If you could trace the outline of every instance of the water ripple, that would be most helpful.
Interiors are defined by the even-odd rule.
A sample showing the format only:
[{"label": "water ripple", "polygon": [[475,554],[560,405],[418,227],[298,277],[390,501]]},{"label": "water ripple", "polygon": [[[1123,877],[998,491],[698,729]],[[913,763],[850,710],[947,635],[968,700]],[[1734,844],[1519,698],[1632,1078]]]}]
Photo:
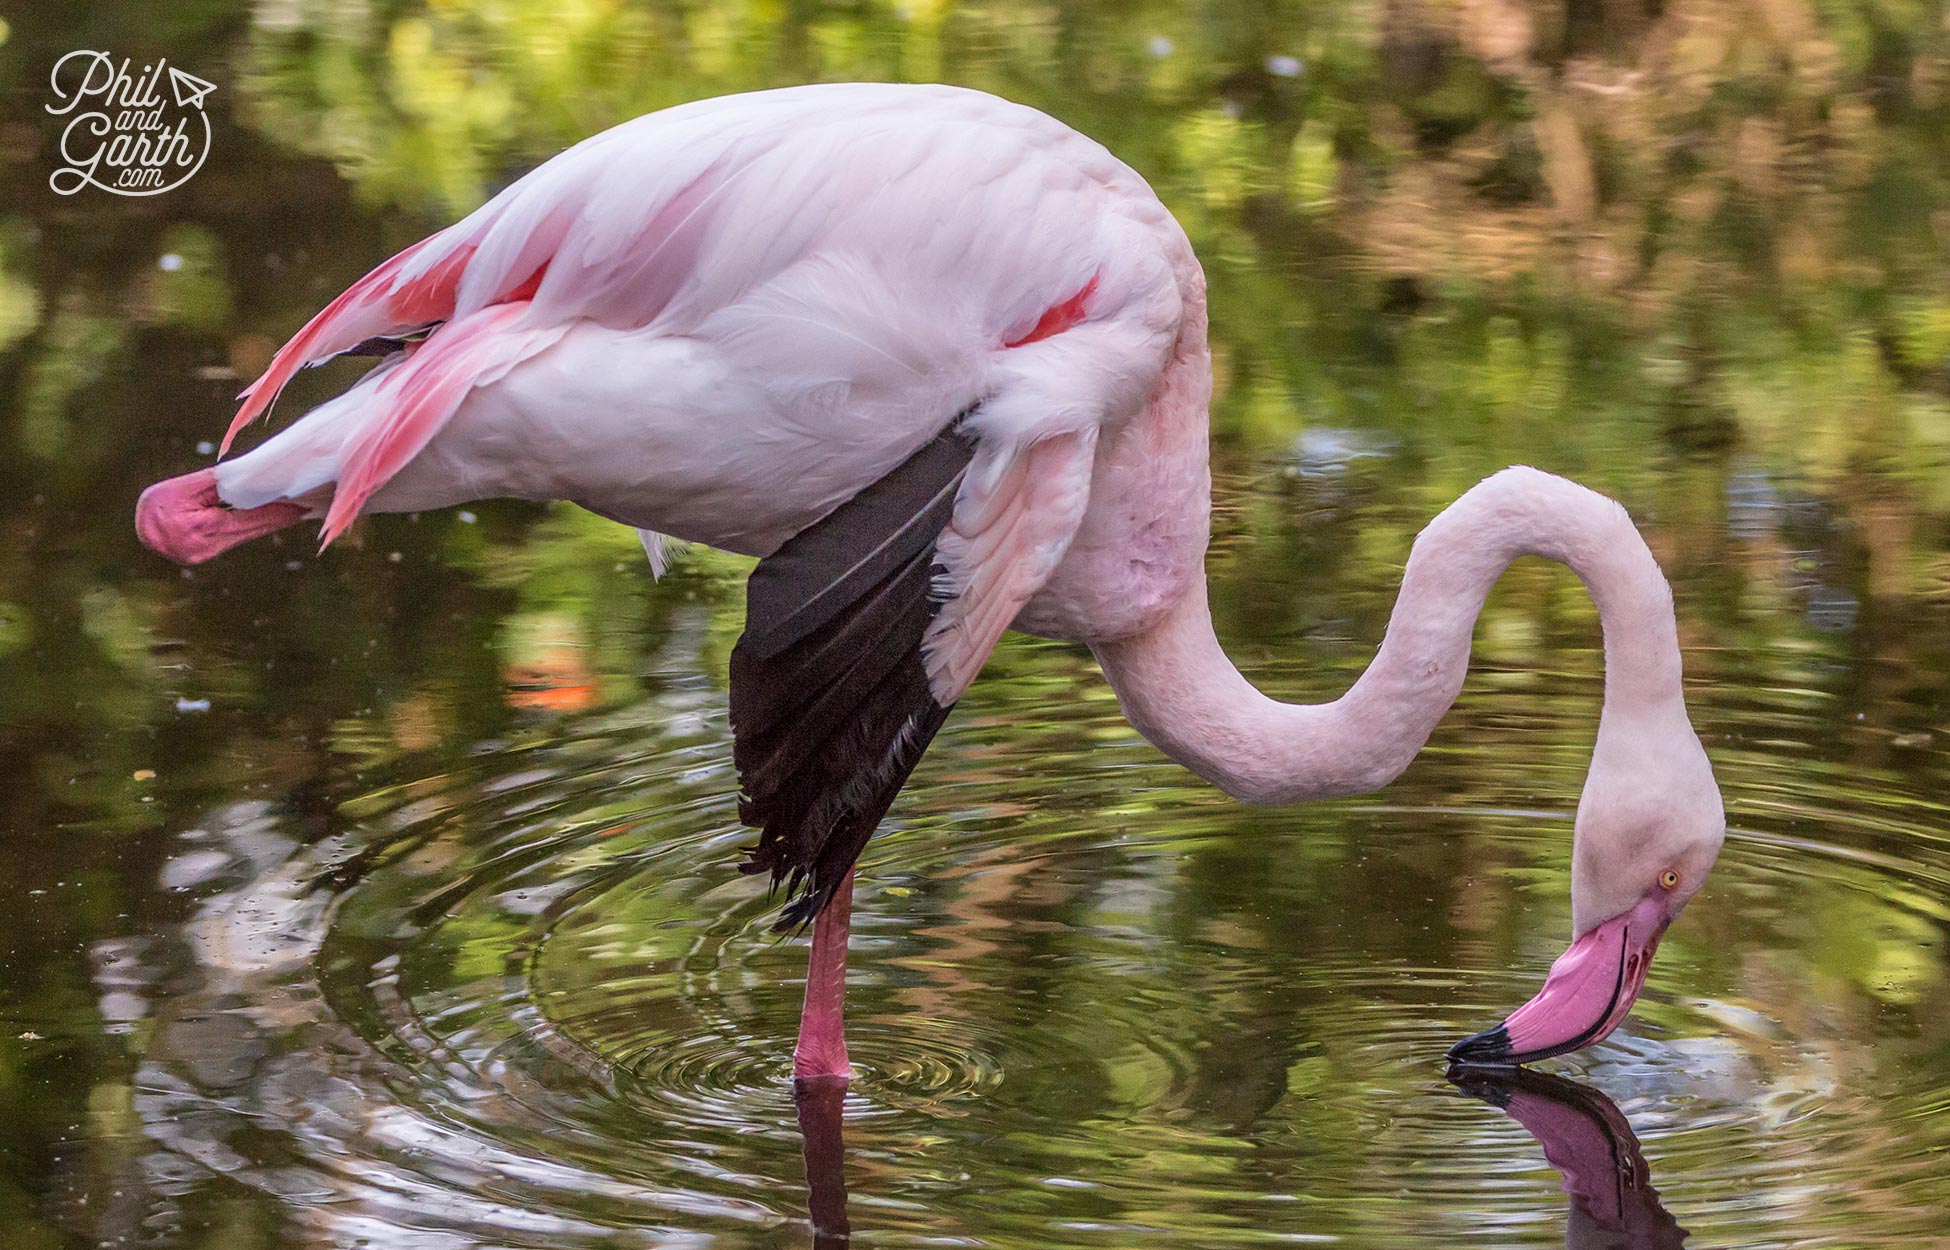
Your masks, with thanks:
[{"label": "water ripple", "polygon": [[[844,1103],[855,1221],[883,1245],[973,1238],[1041,1244],[1245,1244],[1336,1237],[1403,1243],[1493,1237],[1502,1245],[1559,1240],[1557,1184],[1522,1125],[1448,1089],[1438,1062],[1446,1046],[1526,998],[1563,940],[1568,817],[1522,802],[1508,779],[1439,770],[1397,802],[1324,805],[1272,814],[1236,808],[1151,760],[1105,706],[1064,701],[1034,710],[1035,732],[1006,739],[978,708],[944,738],[898,825],[868,853],[852,950],[850,1029],[857,1076]],[[764,891],[732,870],[743,842],[722,767],[723,725],[693,710],[681,736],[656,700],[553,741],[480,756],[456,772],[401,781],[344,805],[347,826],[321,841],[295,838],[274,809],[244,803],[214,813],[167,870],[198,902],[182,933],[196,959],[151,970],[167,986],[137,1110],[172,1159],[285,1197],[336,1244],[572,1246],[723,1241],[802,1218],[805,1183],[789,1068],[806,941],[772,937]],[[1872,1209],[1879,1228],[1920,1234],[1950,1191],[1944,1065],[1916,1060],[1943,1005],[1941,949],[1950,864],[1940,832],[1915,825],[1926,800],[1892,786],[1860,804],[1831,800],[1804,763],[1798,785],[1750,786],[1711,889],[1667,939],[1642,1006],[1618,1036],[1552,1066],[1609,1094],[1642,1144],[1663,1200],[1696,1235],[1749,1245],[1831,1235]],[[1825,950],[1894,932],[1917,954],[1852,984]],[[1403,1197],[1448,1217],[1402,1224],[1390,1212]],[[1839,934],[1813,924],[1840,907],[1858,923]]]}]

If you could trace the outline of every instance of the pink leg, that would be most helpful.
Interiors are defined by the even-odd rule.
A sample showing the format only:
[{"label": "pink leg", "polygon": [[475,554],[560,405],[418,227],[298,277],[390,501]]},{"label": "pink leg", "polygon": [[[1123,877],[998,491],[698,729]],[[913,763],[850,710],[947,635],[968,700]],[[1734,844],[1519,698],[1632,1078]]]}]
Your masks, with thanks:
[{"label": "pink leg", "polygon": [[850,870],[825,910],[815,919],[808,977],[798,1040],[794,1052],[794,1076],[799,1080],[824,1077],[850,1078],[852,1074],[844,1038],[844,999],[847,945],[854,877]]}]

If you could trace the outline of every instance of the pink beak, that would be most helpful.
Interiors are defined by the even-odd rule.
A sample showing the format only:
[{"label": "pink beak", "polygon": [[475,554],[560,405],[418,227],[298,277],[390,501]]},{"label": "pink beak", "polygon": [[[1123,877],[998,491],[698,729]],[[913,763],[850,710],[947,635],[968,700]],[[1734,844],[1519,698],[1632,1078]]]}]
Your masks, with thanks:
[{"label": "pink beak", "polygon": [[220,500],[214,471],[208,468],[153,484],[140,497],[135,515],[137,533],[146,546],[181,565],[198,564],[236,545],[297,522],[308,514],[304,505],[280,501],[249,509],[231,509]]},{"label": "pink beak", "polygon": [[1598,1042],[1615,1030],[1630,1011],[1642,989],[1652,956],[1671,916],[1663,898],[1648,896],[1629,910],[1585,932],[1553,964],[1539,993],[1496,1027],[1458,1042],[1447,1054],[1453,1064],[1469,1066],[1510,1066],[1560,1055]]}]

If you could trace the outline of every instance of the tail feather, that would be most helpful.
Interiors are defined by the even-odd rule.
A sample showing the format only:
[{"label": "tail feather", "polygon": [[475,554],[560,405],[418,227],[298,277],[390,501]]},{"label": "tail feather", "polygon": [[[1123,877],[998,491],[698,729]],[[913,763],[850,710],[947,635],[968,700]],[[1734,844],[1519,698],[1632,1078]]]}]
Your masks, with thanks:
[{"label": "tail feather", "polygon": [[520,324],[527,302],[497,304],[454,321],[413,350],[407,360],[379,383],[373,395],[374,410],[346,442],[339,458],[339,476],[321,534],[321,546],[328,545],[351,525],[372,495],[430,442],[474,387],[489,384],[562,337],[566,326],[525,327]]},{"label": "tail feather", "polygon": [[[267,409],[300,368],[357,345],[370,338],[409,329],[426,322],[398,321],[392,307],[394,290],[403,272],[417,256],[441,238],[438,234],[399,252],[353,284],[313,317],[279,349],[262,375],[239,395],[242,404],[221,442],[219,455],[227,453],[237,435]],[[425,310],[439,305],[438,293],[424,275],[411,281],[410,307]],[[435,267],[457,277],[457,266],[439,265]]]},{"label": "tail feather", "polygon": [[[451,230],[437,234],[398,253],[349,287],[302,327],[275,355],[263,374],[240,394],[241,405],[222,441],[219,455],[227,453],[237,435],[270,407],[281,390],[303,367],[358,350],[371,341],[404,335],[454,318],[459,288],[478,249],[474,243],[449,238],[470,224],[465,222]],[[548,270],[546,257],[517,280],[498,283],[505,288],[486,302],[488,307],[531,301]]]}]

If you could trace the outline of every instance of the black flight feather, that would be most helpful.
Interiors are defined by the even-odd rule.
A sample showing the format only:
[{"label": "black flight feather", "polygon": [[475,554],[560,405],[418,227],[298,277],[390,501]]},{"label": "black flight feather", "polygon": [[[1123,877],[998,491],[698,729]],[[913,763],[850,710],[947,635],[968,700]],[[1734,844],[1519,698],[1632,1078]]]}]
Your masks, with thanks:
[{"label": "black flight feather", "polygon": [[971,439],[951,429],[936,437],[900,465],[761,562],[748,584],[747,628],[743,639],[762,657],[768,658],[812,633],[921,551],[932,549],[951,512],[955,494],[974,449]]},{"label": "black flight feather", "polygon": [[973,439],[950,428],[880,479],[759,563],[748,582],[746,627],[731,656],[731,711],[742,820],[762,831],[743,871],[768,873],[790,898],[775,928],[786,929],[810,922],[829,901],[949,712],[930,690],[920,645],[941,604],[934,596],[936,546],[973,453]]}]

